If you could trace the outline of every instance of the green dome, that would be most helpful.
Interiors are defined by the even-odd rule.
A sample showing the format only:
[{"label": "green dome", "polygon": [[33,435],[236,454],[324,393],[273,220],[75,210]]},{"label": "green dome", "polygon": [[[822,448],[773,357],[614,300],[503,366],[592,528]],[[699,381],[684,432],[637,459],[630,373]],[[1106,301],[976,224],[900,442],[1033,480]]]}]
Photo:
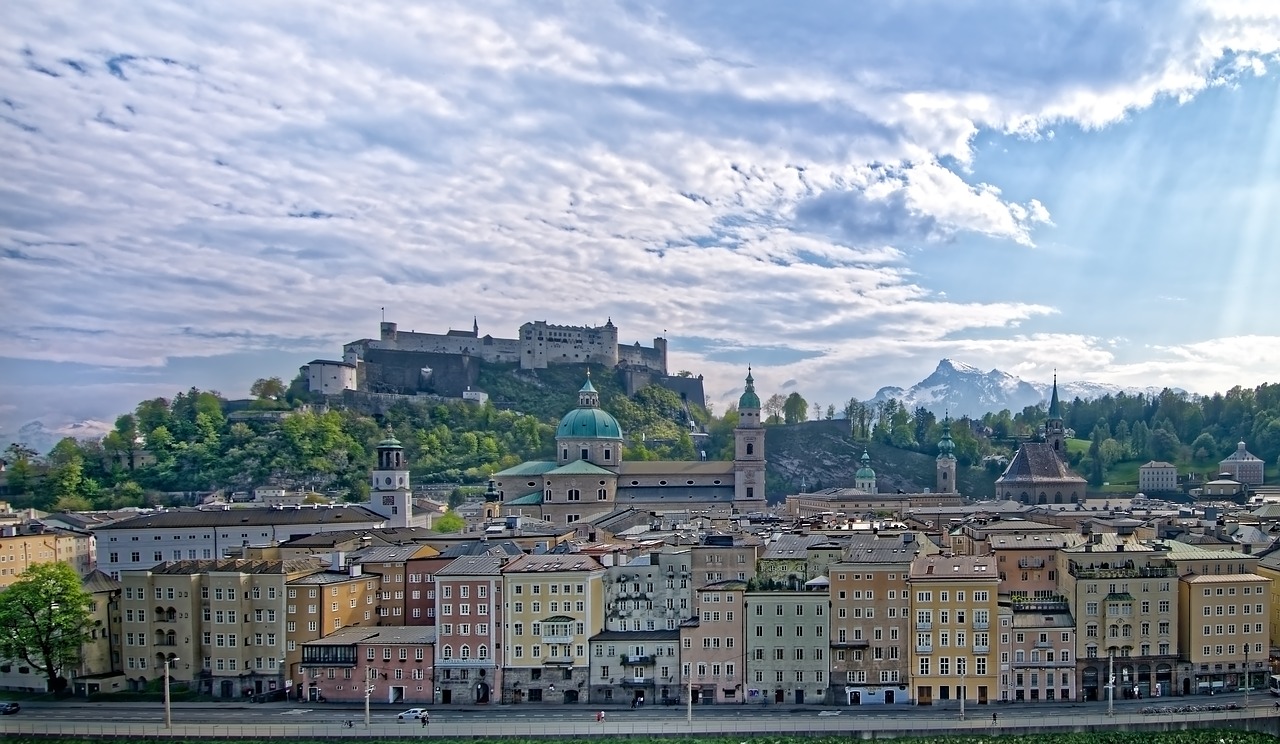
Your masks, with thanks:
[{"label": "green dome", "polygon": [[389,425],[386,433],[386,437],[377,444],[378,448],[394,448],[403,449],[402,444],[393,434]]},{"label": "green dome", "polygon": [[860,479],[875,478],[875,472],[870,466],[870,459],[869,454],[864,448],[864,452],[861,458],[862,467],[855,472],[855,477]]},{"label": "green dome", "polygon": [[955,445],[950,433],[950,421],[949,415],[944,419],[942,437],[938,445],[939,453],[937,457],[938,460],[955,459],[954,451]]},{"label": "green dome", "polygon": [[556,439],[622,439],[622,432],[616,419],[605,411],[598,408],[581,407],[567,413],[561,420],[556,432]]},{"label": "green dome", "polygon": [[754,389],[754,380],[749,368],[748,374],[746,378],[746,384],[745,389],[739,400],[738,406],[739,410],[746,409],[761,409],[761,403],[759,398]]}]

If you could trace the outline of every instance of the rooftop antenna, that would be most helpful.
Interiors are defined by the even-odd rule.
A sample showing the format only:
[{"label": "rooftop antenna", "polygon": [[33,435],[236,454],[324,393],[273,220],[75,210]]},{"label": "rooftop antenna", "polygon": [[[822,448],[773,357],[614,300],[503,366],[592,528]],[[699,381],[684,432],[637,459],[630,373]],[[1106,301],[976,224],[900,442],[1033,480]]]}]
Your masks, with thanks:
[{"label": "rooftop antenna", "polygon": [[385,307],[381,307],[381,318],[382,322],[385,322]]}]

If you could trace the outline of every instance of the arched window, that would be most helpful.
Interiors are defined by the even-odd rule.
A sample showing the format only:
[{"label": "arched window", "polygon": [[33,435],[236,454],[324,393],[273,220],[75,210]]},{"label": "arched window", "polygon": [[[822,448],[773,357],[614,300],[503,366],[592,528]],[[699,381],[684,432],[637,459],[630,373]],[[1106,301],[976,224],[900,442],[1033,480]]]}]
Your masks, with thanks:
[{"label": "arched window", "polygon": [[445,645],[442,650],[442,659],[452,659],[452,649],[450,645]]},{"label": "arched window", "polygon": [[746,442],[746,455],[754,455],[754,442]]},{"label": "arched window", "polygon": [[470,659],[470,649],[468,645],[464,645],[460,647],[460,659]]},{"label": "arched window", "polygon": [[483,645],[477,647],[477,658],[483,660],[488,659],[488,651],[487,646]]}]

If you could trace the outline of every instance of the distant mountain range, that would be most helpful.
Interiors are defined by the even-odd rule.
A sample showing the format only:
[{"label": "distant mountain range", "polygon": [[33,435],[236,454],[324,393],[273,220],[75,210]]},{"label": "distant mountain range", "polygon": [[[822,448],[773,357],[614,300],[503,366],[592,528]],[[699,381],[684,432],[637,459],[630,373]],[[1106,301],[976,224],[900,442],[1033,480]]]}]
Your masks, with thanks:
[{"label": "distant mountain range", "polygon": [[[1015,413],[1028,406],[1038,405],[1050,399],[1052,382],[1030,382],[996,369],[987,372],[955,360],[943,358],[929,376],[909,388],[884,387],[877,392],[871,402],[880,403],[894,398],[911,410],[922,406],[939,416],[949,411],[952,416],[979,417],[986,413],[1007,409]],[[1163,388],[1134,388],[1094,382],[1059,380],[1059,398],[1066,402],[1078,397],[1086,400],[1116,393],[1158,395]]]},{"label": "distant mountain range", "polygon": [[51,426],[40,420],[33,420],[23,425],[15,432],[0,432],[0,448],[6,447],[11,443],[21,443],[42,455],[47,454],[62,438],[71,437],[78,440],[99,440],[113,429],[112,424],[94,420],[86,420],[63,425]]}]

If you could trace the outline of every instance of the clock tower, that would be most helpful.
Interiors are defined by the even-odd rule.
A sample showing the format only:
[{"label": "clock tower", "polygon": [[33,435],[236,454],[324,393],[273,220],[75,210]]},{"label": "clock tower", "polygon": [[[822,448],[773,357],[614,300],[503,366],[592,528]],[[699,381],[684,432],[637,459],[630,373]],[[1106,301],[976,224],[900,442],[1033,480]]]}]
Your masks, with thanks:
[{"label": "clock tower", "polygon": [[401,443],[388,431],[387,437],[377,444],[377,465],[371,476],[370,508],[386,517],[388,527],[409,527],[412,517],[412,503],[409,472]]}]

